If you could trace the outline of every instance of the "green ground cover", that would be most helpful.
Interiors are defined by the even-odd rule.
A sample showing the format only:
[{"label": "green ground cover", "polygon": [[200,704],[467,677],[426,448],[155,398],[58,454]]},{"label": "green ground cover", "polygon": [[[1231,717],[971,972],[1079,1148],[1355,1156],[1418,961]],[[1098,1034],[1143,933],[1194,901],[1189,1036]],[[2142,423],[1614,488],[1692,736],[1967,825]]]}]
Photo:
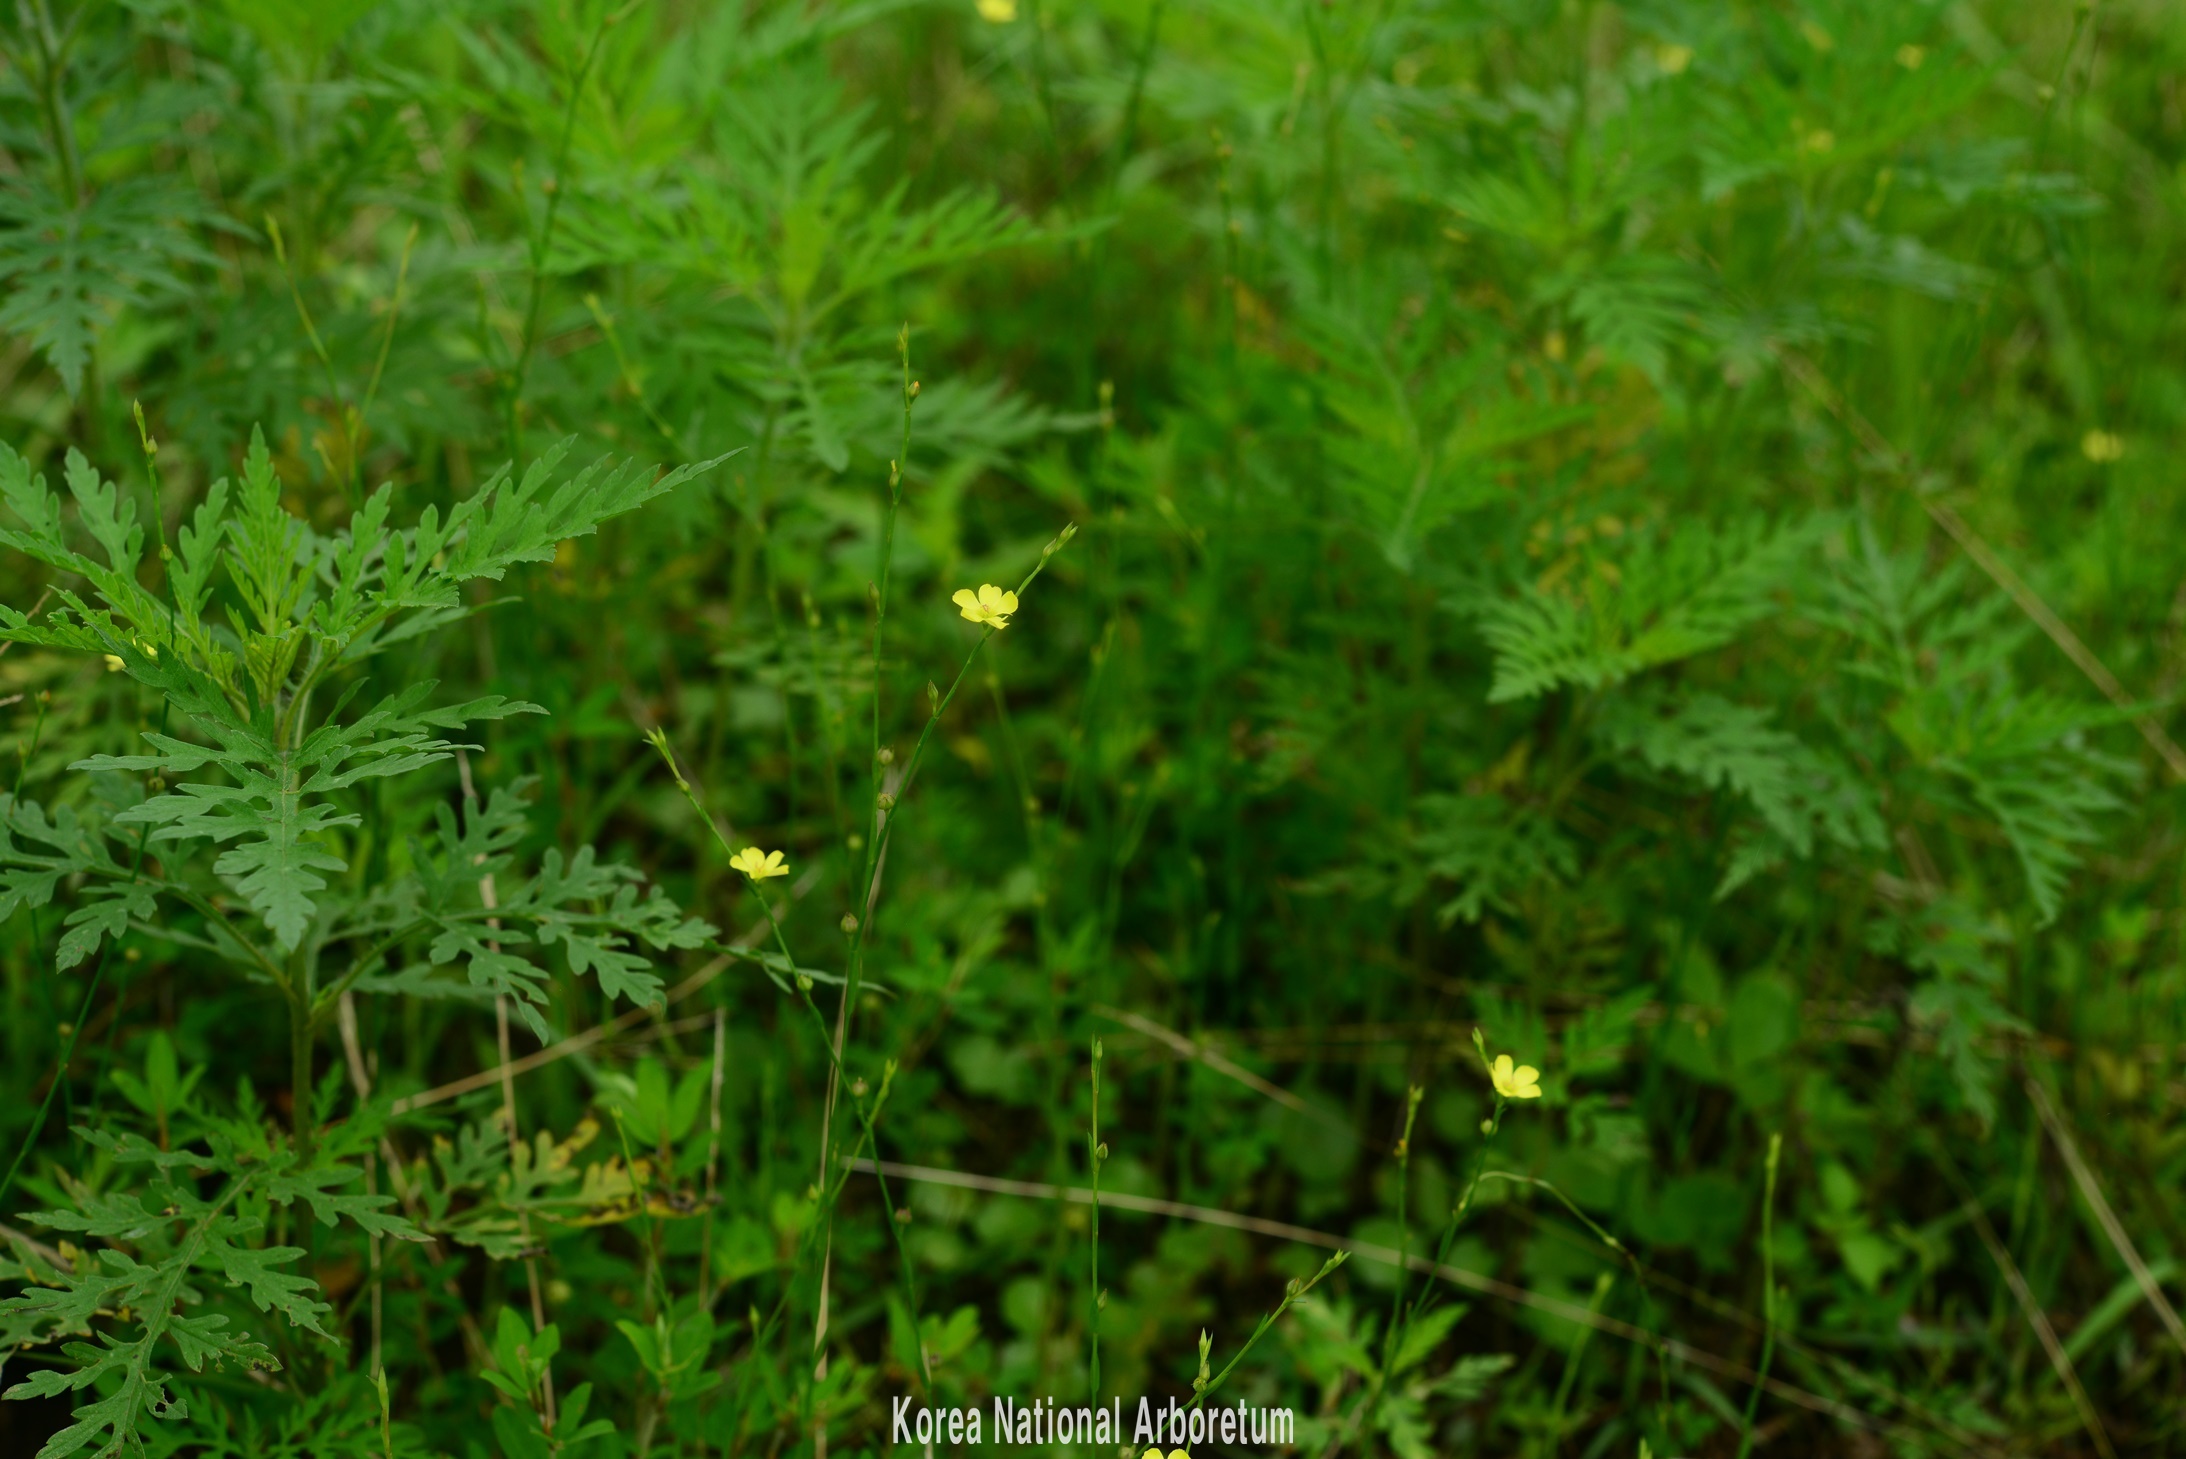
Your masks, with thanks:
[{"label": "green ground cover", "polygon": [[2184,1446],[2186,758],[2170,732],[2186,662],[2186,501],[2166,465],[2183,431],[2186,20],[2170,5],[1760,0],[18,0],[0,23],[0,1375],[0,1453],[421,1458],[903,1454],[898,1404],[999,1415],[996,1399],[1292,1409],[1290,1453],[1369,1456],[2163,1456]]}]

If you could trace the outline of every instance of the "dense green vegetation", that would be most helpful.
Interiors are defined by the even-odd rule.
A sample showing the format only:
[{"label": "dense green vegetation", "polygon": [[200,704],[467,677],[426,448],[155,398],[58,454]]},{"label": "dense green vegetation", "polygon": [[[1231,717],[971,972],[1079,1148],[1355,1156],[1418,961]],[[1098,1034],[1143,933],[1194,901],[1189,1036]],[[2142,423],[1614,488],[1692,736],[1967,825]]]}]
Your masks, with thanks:
[{"label": "dense green vegetation", "polygon": [[2141,1456],[2186,1446],[2186,1139],[2186,757],[2165,729],[2186,668],[2186,502],[2163,465],[2182,436],[2186,23],[2167,5],[1715,0],[18,0],[0,26],[0,1440],[6,1455],[673,1457],[897,1452],[894,1401],[957,1405],[1101,1395],[1295,1408],[1301,1454]]}]

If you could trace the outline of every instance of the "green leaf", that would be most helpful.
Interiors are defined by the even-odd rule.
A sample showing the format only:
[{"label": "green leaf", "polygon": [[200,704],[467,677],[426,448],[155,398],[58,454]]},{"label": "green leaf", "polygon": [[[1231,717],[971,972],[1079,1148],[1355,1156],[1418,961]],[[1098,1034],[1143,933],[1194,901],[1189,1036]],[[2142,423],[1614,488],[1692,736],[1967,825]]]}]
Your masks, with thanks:
[{"label": "green leaf", "polygon": [[71,969],[96,952],[103,938],[117,938],[126,931],[131,918],[148,922],[156,910],[156,897],[150,888],[139,883],[89,890],[85,901],[64,920],[66,930],[57,948],[55,966],[60,972]]},{"label": "green leaf", "polygon": [[1432,1385],[1432,1391],[1446,1402],[1457,1405],[1472,1403],[1485,1396],[1495,1377],[1512,1367],[1515,1360],[1511,1354],[1471,1354],[1460,1359]]},{"label": "green leaf", "polygon": [[1464,1303],[1450,1303],[1437,1308],[1414,1320],[1405,1328],[1391,1370],[1393,1374],[1406,1373],[1426,1360],[1440,1346],[1456,1323],[1464,1317],[1468,1309]]},{"label": "green leaf", "polygon": [[1669,530],[1623,533],[1621,550],[1577,558],[1553,584],[1527,583],[1513,597],[1491,600],[1474,608],[1482,635],[1496,654],[1490,703],[1530,698],[1567,684],[1594,690],[1652,668],[1721,647],[1746,627],[1771,614],[1826,523],[1812,519],[1781,528],[1750,520],[1720,528],[1692,524]]},{"label": "green leaf", "polygon": [[540,1010],[547,1002],[547,972],[528,961],[502,949],[504,944],[529,941],[521,928],[490,930],[468,923],[445,925],[431,943],[430,956],[437,966],[463,961],[472,985],[510,999],[510,1006],[543,1043],[550,1034]]},{"label": "green leaf", "polygon": [[235,1245],[224,1237],[256,1234],[261,1228],[260,1223],[239,1218],[221,1218],[206,1243],[209,1254],[231,1286],[241,1287],[261,1311],[279,1311],[291,1324],[330,1338],[320,1319],[333,1311],[331,1305],[312,1299],[319,1286],[311,1279],[278,1270],[306,1254],[301,1247],[256,1247]]},{"label": "green leaf", "polygon": [[264,722],[235,719],[211,685],[184,664],[163,662],[146,664],[145,674],[169,688],[215,744],[201,747],[152,732],[143,737],[160,752],[150,756],[94,756],[74,768],[160,774],[172,779],[214,764],[226,772],[234,785],[186,782],[116,816],[117,823],[150,825],[154,843],[205,839],[241,842],[215,860],[214,871],[230,879],[286,950],[298,946],[318,909],[314,896],[328,884],[319,873],[344,871],[347,865],[314,838],[331,829],[358,824],[360,818],[311,799],[376,776],[400,775],[451,757],[458,745],[429,731],[541,710],[494,696],[449,709],[420,710],[436,683],[422,680],[389,697],[351,724],[326,723],[293,749],[277,748]]},{"label": "green leaf", "polygon": [[2104,782],[2103,769],[2081,757],[2056,755],[2032,760],[1969,766],[1965,772],[1976,802],[1992,815],[2008,840],[2034,902],[2037,925],[2048,926],[2062,911],[2066,880],[2087,849],[2103,839],[2097,818],[2120,808],[2122,803]]},{"label": "green leaf", "polygon": [[71,398],[81,389],[101,329],[121,307],[147,303],[157,295],[180,295],[186,287],[180,268],[189,263],[217,264],[218,259],[191,238],[188,228],[218,221],[196,188],[169,176],[127,178],[97,189],[72,206],[42,178],[43,168],[18,171],[0,192],[0,280],[0,330],[25,337],[50,362]]},{"label": "green leaf", "polygon": [[66,1351],[87,1364],[70,1374],[48,1369],[6,1391],[5,1398],[51,1396],[88,1387],[103,1376],[118,1375],[118,1384],[106,1398],[72,1411],[73,1424],[55,1433],[37,1453],[37,1459],[66,1459],[108,1433],[113,1437],[99,1452],[99,1459],[126,1452],[136,1438],[143,1418],[180,1418],[188,1412],[183,1402],[168,1393],[165,1379],[150,1373],[148,1366],[148,1341],[114,1345],[104,1352],[74,1343]]},{"label": "green leaf", "polygon": [[396,1200],[390,1195],[338,1192],[332,1188],[359,1180],[363,1173],[354,1167],[330,1166],[303,1171],[284,1172],[270,1176],[264,1186],[267,1198],[284,1205],[300,1199],[308,1204],[319,1224],[332,1228],[345,1218],[369,1234],[392,1236],[400,1240],[421,1241],[429,1239],[405,1217],[387,1213]]},{"label": "green leaf", "polygon": [[269,47],[289,52],[307,75],[334,42],[340,39],[358,20],[378,7],[382,0],[330,0],[310,6],[298,6],[286,0],[225,0],[225,8]]},{"label": "green leaf", "polygon": [[[125,874],[107,850],[103,825],[82,820],[71,806],[58,807],[49,821],[40,805],[0,792],[0,923],[4,923],[18,908],[47,906],[59,881],[66,876],[97,873],[118,877]],[[53,854],[41,854],[26,843],[35,843]]]},{"label": "green leaf", "polygon": [[1741,796],[1758,814],[1769,835],[1738,847],[1719,894],[1726,893],[1768,863],[1739,860],[1759,846],[1770,860],[1784,852],[1806,859],[1820,843],[1855,852],[1880,850],[1886,841],[1879,802],[1873,790],[1844,763],[1775,725],[1775,714],[1703,692],[1677,701],[1660,694],[1630,693],[1604,705],[1594,732],[1611,750],[1633,757],[1652,770],[1676,775]]},{"label": "green leaf", "polygon": [[517,949],[560,946],[573,975],[593,975],[606,995],[644,1005],[658,1001],[664,985],[638,944],[661,950],[708,947],[718,929],[701,919],[689,918],[657,888],[641,897],[637,871],[601,863],[589,846],[565,860],[558,848],[546,851],[536,878],[511,886],[504,877],[489,929],[477,887],[482,876],[504,872],[511,863],[507,853],[524,835],[525,809],[534,784],[528,780],[495,792],[485,805],[467,802],[460,829],[452,812],[439,811],[440,859],[422,874],[428,914],[437,924],[429,955],[435,965],[465,964],[471,985],[513,999],[512,1006],[540,1039],[548,1035],[538,1008],[546,1001],[547,973]]},{"label": "green leaf", "polygon": [[656,468],[631,461],[613,465],[604,457],[556,482],[556,475],[576,440],[573,436],[557,443],[539,456],[512,487],[507,468],[451,511],[444,536],[454,544],[438,575],[451,584],[482,578],[500,580],[516,562],[550,562],[560,542],[592,534],[602,522],[640,507],[720,464],[735,452],[656,475]]},{"label": "green leaf", "polygon": [[1537,805],[1493,795],[1431,795],[1420,798],[1414,810],[1418,828],[1410,840],[1426,875],[1456,883],[1455,893],[1438,908],[1442,919],[1475,922],[1489,909],[1508,910],[1511,897],[1537,882],[1567,879],[1578,870],[1578,848]]}]

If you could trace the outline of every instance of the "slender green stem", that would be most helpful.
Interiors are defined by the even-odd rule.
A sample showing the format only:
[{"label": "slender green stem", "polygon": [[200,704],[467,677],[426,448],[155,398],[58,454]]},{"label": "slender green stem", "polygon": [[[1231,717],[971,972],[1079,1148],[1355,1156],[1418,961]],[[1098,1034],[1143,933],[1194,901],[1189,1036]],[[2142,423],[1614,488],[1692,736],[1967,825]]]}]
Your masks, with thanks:
[{"label": "slender green stem", "polygon": [[[1541,1178],[1501,1171],[1486,1172],[1479,1177],[1480,1182],[1497,1181],[1544,1190],[1560,1203],[1566,1211],[1587,1228],[1595,1238],[1623,1259],[1633,1276],[1641,1300],[1649,1312],[1655,1311],[1646,1280],[1646,1270],[1631,1250],[1581,1209],[1556,1185]],[[1668,1390],[1664,1344],[1655,1341],[1652,1345],[1657,1361],[1658,1383],[1665,1403]]]},{"label": "slender green stem", "polygon": [[1294,1278],[1287,1285],[1283,1299],[1275,1309],[1263,1316],[1250,1338],[1220,1371],[1210,1380],[1195,1384],[1195,1394],[1187,1409],[1198,1409],[1209,1396],[1215,1392],[1264,1335],[1293,1306],[1348,1259],[1349,1251],[1338,1251],[1309,1279],[1302,1281]]},{"label": "slender green stem", "polygon": [[54,144],[64,198],[72,210],[83,202],[84,182],[78,147],[62,81],[68,38],[56,30],[46,0],[32,0],[31,12],[32,26],[39,52],[40,96]]},{"label": "slender green stem", "polygon": [[[871,742],[869,764],[872,802],[868,814],[861,867],[854,889],[860,900],[852,907],[847,925],[846,983],[840,1015],[845,1039],[848,1035],[855,994],[862,977],[863,952],[883,834],[891,816],[882,804],[887,760],[882,742],[884,663],[884,633],[890,594],[895,531],[900,508],[902,478],[908,466],[913,405],[918,393],[918,382],[912,380],[908,350],[910,331],[906,322],[898,334],[902,398],[902,423],[898,457],[891,461],[877,578],[873,590],[874,609],[871,644]],[[908,790],[908,773],[903,788]]]},{"label": "slender green stem", "polygon": [[[1492,1114],[1482,1127],[1483,1140],[1470,1178],[1442,1231],[1432,1269],[1422,1277],[1418,1295],[1408,1302],[1402,1301],[1409,1270],[1409,1229],[1404,1229],[1404,1253],[1397,1276],[1397,1296],[1385,1338],[1382,1362],[1373,1377],[1371,1389],[1361,1402],[1350,1423],[1336,1433],[1323,1457],[1334,1455],[1372,1421],[1391,1375],[1395,1358],[1412,1323],[1431,1309],[1428,1302],[1436,1271],[1447,1262],[1449,1251],[1481,1184],[1486,1162],[1508,1101],[1498,1092],[1495,1096]],[[1408,1113],[1406,1128],[1407,1141],[1413,1124]]]},{"label": "slender green stem", "polygon": [[288,999],[292,1085],[292,1132],[299,1159],[307,1165],[311,1160],[315,1138],[315,1130],[312,1065],[313,1061],[314,1025],[310,1008],[299,978],[291,983]]},{"label": "slender green stem", "polygon": [[[794,988],[812,1019],[824,1049],[828,1052],[833,1076],[837,1084],[848,1088],[863,1131],[865,1147],[872,1152],[873,1170],[881,1194],[885,1219],[895,1246],[922,1377],[930,1394],[932,1375],[923,1335],[914,1275],[885,1173],[879,1168],[879,1148],[873,1116],[891,1088],[896,1069],[892,1059],[886,1066],[881,1087],[870,1111],[865,1103],[858,1083],[847,1080],[840,1052],[811,994],[812,978],[796,971],[796,964],[773,908],[755,880],[750,885],[766,916],[777,947],[789,970]],[[832,1193],[827,1203],[830,1217],[836,1201]],[[832,1189],[838,1195],[841,1188],[839,1181]]]},{"label": "slender green stem", "polygon": [[[812,1019],[830,1063],[831,1088],[847,1087],[862,1129],[864,1146],[872,1151],[887,1224],[896,1251],[921,1372],[927,1391],[931,1394],[932,1374],[923,1334],[914,1271],[903,1238],[886,1175],[878,1168],[879,1148],[874,1115],[885,1100],[897,1069],[892,1060],[886,1066],[881,1089],[869,1110],[857,1085],[847,1079],[836,1039],[811,996],[813,978],[800,971],[774,909],[756,879],[746,878],[765,915],[772,937],[793,988]],[[719,847],[728,852],[727,842],[677,765],[665,733],[657,728],[647,736],[667,764],[681,793],[705,822]],[[831,1181],[823,1194],[825,1211],[820,1227],[828,1228],[845,1174]]]},{"label": "slender green stem", "polygon": [[[71,1024],[49,1085],[36,1114],[21,1140],[4,1178],[0,1178],[0,1203],[4,1201],[12,1187],[29,1152],[39,1138],[57,1092],[66,1081],[68,1068],[85,1024],[95,1006],[108,962],[118,938],[109,937],[102,940],[98,957],[75,1018]],[[130,875],[132,883],[138,878],[144,862],[150,829],[148,825],[140,828]]]},{"label": "slender green stem", "polygon": [[[1560,1449],[1569,1397],[1594,1328],[1590,1325],[1581,1325],[1574,1337],[1553,1399],[1545,1439],[1545,1456],[1552,1459]],[[1603,1272],[1597,1278],[1587,1309],[1590,1316],[1598,1314],[1614,1283],[1613,1273]]]},{"label": "slender green stem", "polygon": [[257,944],[234,929],[231,919],[200,892],[182,883],[167,879],[145,879],[158,891],[179,900],[213,924],[253,961],[286,996],[289,985],[289,971],[273,959]]},{"label": "slender green stem", "polygon": [[338,978],[320,990],[312,1001],[312,1017],[316,1028],[336,1011],[341,996],[395,947],[408,938],[438,923],[485,921],[504,914],[498,910],[481,907],[473,912],[443,914],[435,918],[417,918],[384,936],[361,954],[356,955]]},{"label": "slender green stem", "polygon": [[[1485,1164],[1499,1129],[1507,1101],[1497,1094],[1491,1116],[1484,1123],[1482,1145],[1476,1157],[1473,1173],[1445,1225],[1437,1246],[1434,1266],[1438,1268],[1445,1264],[1457,1233],[1474,1200],[1485,1171]],[[1405,1308],[1406,1325],[1432,1310],[1425,1302],[1436,1278],[1431,1270],[1422,1276],[1418,1295]],[[1405,1274],[1399,1273],[1400,1285]]]},{"label": "slender green stem", "polygon": [[1166,4],[1164,0],[1153,0],[1148,11],[1145,26],[1134,60],[1131,84],[1127,97],[1117,150],[1113,161],[1109,182],[1111,197],[1135,145],[1145,87]]},{"label": "slender green stem", "polygon": [[1398,1166],[1397,1213],[1400,1235],[1399,1279],[1392,1292],[1390,1313],[1384,1340],[1380,1382],[1385,1385],[1392,1371],[1403,1313],[1403,1300],[1407,1284],[1403,1274],[1408,1272],[1411,1252],[1411,1234],[1408,1199],[1408,1181],[1410,1146],[1418,1109],[1424,1094],[1424,1087],[1413,1085],[1408,1088],[1404,1128],[1395,1150]]},{"label": "slender green stem", "polygon": [[1089,1397],[1096,1408],[1101,1400],[1100,1319],[1103,1303],[1099,1272],[1100,1244],[1100,1172],[1108,1157],[1107,1147],[1100,1139],[1101,1072],[1103,1056],[1103,1042],[1096,1036],[1091,1043],[1090,1073],[1091,1083],[1091,1114],[1087,1148],[1092,1194],[1088,1248],[1088,1329],[1090,1346]]},{"label": "slender green stem", "polygon": [[[30,761],[37,752],[51,704],[50,691],[42,691],[36,698],[36,709],[31,735],[18,746],[19,762],[7,808],[8,815],[20,804]],[[59,974],[39,971],[33,974],[46,1027],[58,1030],[61,1023],[52,987]],[[43,933],[38,909],[30,909],[32,944],[42,946]],[[63,1097],[67,1104],[63,1120],[73,1124],[73,1104],[63,1079]]]},{"label": "slender green stem", "polygon": [[278,221],[269,213],[265,219],[268,235],[291,292],[292,301],[304,330],[324,373],[330,407],[335,411],[342,461],[327,463],[340,478],[341,487],[353,508],[358,504],[358,484],[354,458],[356,453],[351,426],[353,411],[346,401],[330,354],[302,296],[297,272],[289,257]]},{"label": "slender green stem", "polygon": [[613,320],[596,293],[587,292],[582,300],[609,346],[626,389],[631,393],[648,422],[678,456],[686,454],[681,441],[655,408],[633,363],[628,356]]},{"label": "slender green stem", "polygon": [[536,344],[545,280],[545,265],[555,231],[561,199],[566,187],[566,174],[577,112],[587,80],[608,32],[643,1],[633,0],[629,4],[602,17],[572,78],[555,154],[554,173],[549,179],[543,225],[529,242],[530,279],[528,297],[517,357],[507,377],[505,430],[512,464],[522,457],[520,406]]},{"label": "slender green stem", "polygon": [[1777,1324],[1777,1295],[1773,1266],[1773,1209],[1779,1169],[1782,1138],[1780,1132],[1771,1134],[1765,1166],[1765,1192],[1762,1216],[1762,1261],[1764,1276],[1764,1332],[1762,1353],[1757,1367],[1755,1381],[1742,1416],[1741,1437],[1736,1459],[1748,1459],[1755,1440],[1755,1420],[1773,1359]]},{"label": "slender green stem", "polygon": [[[64,27],[56,29],[46,0],[30,0],[25,16],[38,53],[37,76],[40,104],[45,112],[60,176],[62,194],[72,213],[82,209],[87,200],[86,179],[64,84],[67,53],[79,25],[93,7],[80,5]],[[96,458],[104,439],[103,384],[96,339],[89,344],[80,401],[92,455]]]},{"label": "slender green stem", "polygon": [[388,316],[379,351],[359,409],[360,419],[368,416],[376,399],[390,353],[398,322],[407,275],[419,230],[414,221],[406,234],[398,265],[398,272],[390,300]]},{"label": "slender green stem", "polygon": [[[888,805],[878,806],[875,818],[876,830],[868,853],[867,898],[869,907],[880,861],[897,819],[892,810],[908,796],[934,733],[983,647],[998,629],[986,625],[945,692],[930,690],[931,711],[907,762],[900,785]],[[1072,524],[1043,548],[1040,559],[1014,590],[1022,598],[1054,555],[1076,534]],[[853,935],[853,960],[848,971],[854,986],[866,931],[866,918],[861,916]]]}]

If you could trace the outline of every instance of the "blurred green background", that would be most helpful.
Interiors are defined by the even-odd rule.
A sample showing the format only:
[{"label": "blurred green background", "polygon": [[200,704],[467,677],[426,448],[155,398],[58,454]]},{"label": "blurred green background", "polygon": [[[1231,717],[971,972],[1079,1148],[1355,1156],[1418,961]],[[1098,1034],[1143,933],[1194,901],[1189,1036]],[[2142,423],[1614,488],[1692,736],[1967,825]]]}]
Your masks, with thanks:
[{"label": "blurred green background", "polygon": [[[330,529],[348,515],[348,479],[392,483],[402,521],[557,441],[674,464],[742,450],[704,480],[501,584],[502,603],[391,661],[383,677],[535,700],[552,716],[497,724],[469,768],[485,788],[539,777],[542,846],[598,842],[731,931],[759,913],[638,732],[664,726],[719,823],[791,859],[784,927],[804,958],[831,966],[860,853],[872,727],[901,756],[973,640],[949,593],[1019,579],[1066,522],[1078,526],[946,714],[886,865],[851,1072],[898,1066],[878,1135],[884,1159],[985,1178],[1085,1184],[1089,1040],[1103,1039],[1104,1186],[1386,1246],[1430,1247],[1479,1151],[1490,1097],[1471,1034],[1542,1069],[1545,1097],[1507,1114],[1492,1164],[1556,1186],[1485,1185],[1450,1261],[1497,1283],[1385,1355],[1392,1268],[1356,1256],[1255,1348],[1224,1397],[1298,1408],[1302,1450],[1423,1455],[2168,1455],[2186,1444],[2181,1293],[2186,897],[2172,709],[2186,661],[2186,503],[2170,473],[2186,410],[2180,343],[2186,22],[2172,5],[1694,0],[790,0],[19,1],[0,73],[0,435],[53,475],[69,446],[144,491],[132,401],[157,439],[170,526],[263,428],[294,506]],[[542,1265],[565,1356],[621,1427],[571,1454],[879,1452],[925,1323],[938,1401],[1085,1391],[1087,1209],[926,1182],[893,1185],[922,1312],[907,1312],[879,1193],[854,1178],[832,1238],[824,1366],[749,1322],[795,1289],[829,1066],[801,1008],[743,971],[518,1084],[525,1129],[568,1136],[591,1109],[652,1109],[695,1184],[722,1009],[720,1211],[696,1220],[631,1220],[557,1230]],[[1188,1396],[1203,1328],[1221,1362],[1323,1250],[1199,1221],[1108,1211],[1101,1222],[1103,1388]],[[287,1091],[279,1016],[207,975],[199,952],[143,937],[64,1078],[70,1118],[133,1127],[161,1057],[218,1093]],[[383,1272],[394,1439],[416,1454],[493,1454],[476,1328],[526,1289],[520,1265],[402,1247]],[[332,1242],[312,1258],[350,1338],[263,1384],[208,1374],[160,1440],[187,1454],[381,1454],[359,1252]],[[48,804],[84,799],[77,758],[132,750],[154,707],[127,677],[22,647],[0,658],[0,769]],[[82,975],[53,973],[54,917],[1,926],[0,1137],[21,1139]],[[490,1007],[365,998],[359,1032],[385,1094],[413,1094],[499,1062]],[[713,1313],[701,1366],[723,1377],[637,1441],[641,1357],[615,1326],[657,1277],[673,1311]],[[918,391],[878,678],[868,598],[902,419],[899,327]],[[10,1204],[28,1212],[111,1175],[54,1120]],[[460,793],[443,773],[373,806],[383,858]],[[1748,1409],[1764,1339],[1763,1164],[1776,1134],[1774,1387]],[[499,1108],[496,1085],[397,1122],[407,1157]],[[59,1406],[2,1404],[0,1448],[30,1454]],[[561,1035],[609,1016],[571,979],[552,1012]],[[28,608],[47,580],[10,555],[0,585]],[[1424,1090],[1401,1184],[1397,1148],[1412,1085]]]}]

